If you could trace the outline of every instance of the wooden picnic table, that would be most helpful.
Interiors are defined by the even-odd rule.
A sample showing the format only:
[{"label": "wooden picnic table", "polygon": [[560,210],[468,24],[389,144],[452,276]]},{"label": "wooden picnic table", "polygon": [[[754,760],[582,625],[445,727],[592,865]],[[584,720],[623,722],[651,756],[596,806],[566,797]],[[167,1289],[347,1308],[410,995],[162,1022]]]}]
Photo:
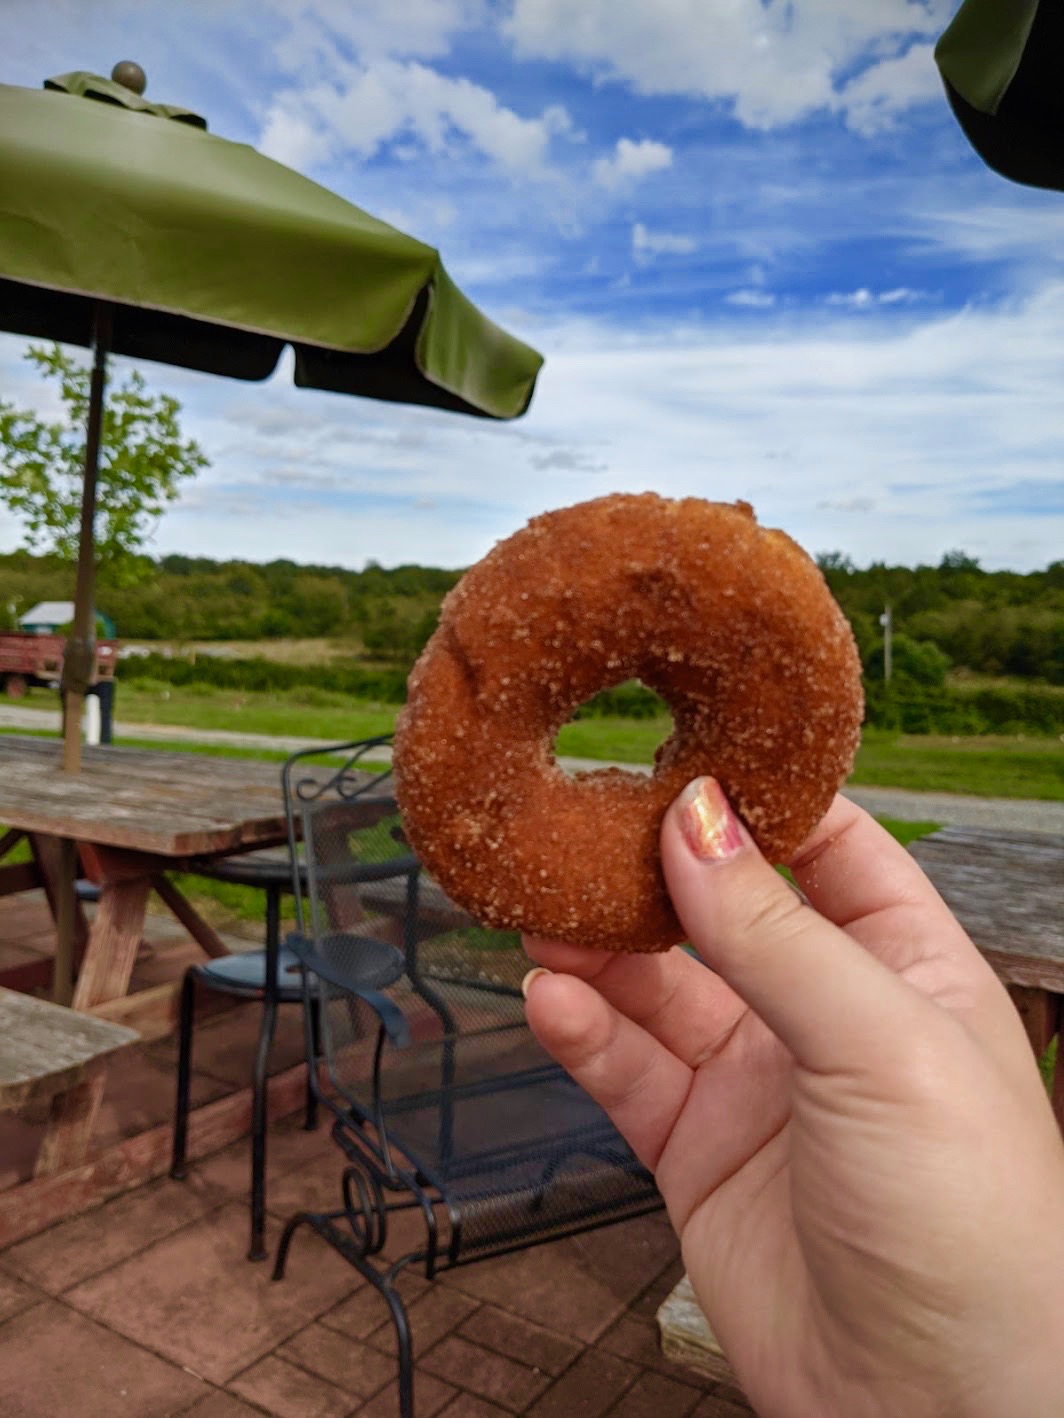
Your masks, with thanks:
[{"label": "wooden picnic table", "polygon": [[[287,842],[279,764],[171,751],[86,746],[79,775],[63,773],[58,740],[0,735],[0,842],[0,859],[25,837],[30,843],[33,861],[0,866],[0,897],[43,885],[57,919],[64,910],[74,910],[74,961],[78,972],[69,1003],[74,1009],[157,1038],[174,1029],[180,980],[128,994],[133,967],[144,930],[149,892],[154,890],[209,956],[226,954],[226,947],[167,876],[198,859],[223,857]],[[50,1122],[38,1163],[38,1171],[61,1172],[84,1163],[103,1094],[105,1068],[54,1097]],[[90,927],[67,886],[73,851],[101,893]],[[26,990],[44,983],[50,960],[0,973],[0,985]]]}]

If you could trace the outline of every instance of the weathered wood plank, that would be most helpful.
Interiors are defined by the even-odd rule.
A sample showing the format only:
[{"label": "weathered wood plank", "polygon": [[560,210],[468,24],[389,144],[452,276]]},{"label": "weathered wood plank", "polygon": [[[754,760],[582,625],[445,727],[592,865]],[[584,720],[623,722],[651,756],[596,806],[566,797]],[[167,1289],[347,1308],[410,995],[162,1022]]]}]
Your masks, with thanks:
[{"label": "weathered wood plank", "polygon": [[[145,920],[149,880],[104,882],[73,998],[74,1009],[86,1012],[96,1005],[126,995]],[[85,1159],[102,1099],[107,1076],[101,1071],[54,1099],[49,1126],[39,1154],[37,1166],[39,1173],[65,1170]]]},{"label": "weathered wood plank", "polygon": [[103,883],[73,1001],[74,1008],[86,1011],[96,1004],[123,996],[127,993],[131,973],[143,932],[150,879],[143,878],[136,880]]},{"label": "weathered wood plank", "polygon": [[193,940],[212,958],[220,958],[230,953],[225,944],[209,924],[203,919],[172,882],[162,875],[152,878],[152,887],[175,917],[188,931]]},{"label": "weathered wood plank", "polygon": [[129,1027],[94,1018],[37,998],[0,987],[0,1110],[12,1110],[32,1100],[49,1097],[82,1081],[88,1069],[109,1054],[139,1039],[137,1032]]},{"label": "weathered wood plank", "polygon": [[143,1043],[166,1037],[174,1031],[178,1022],[181,979],[168,981],[149,988],[92,1006],[87,1017],[122,1025],[135,1030]]},{"label": "weathered wood plank", "polygon": [[80,901],[75,890],[78,867],[77,842],[67,838],[59,838],[58,873],[54,902],[56,929],[56,943],[52,997],[56,1003],[66,1005],[71,1002],[74,986],[75,955],[80,957],[85,940],[85,924]]},{"label": "weathered wood plank", "polygon": [[1064,992],[1064,933],[1060,928],[1064,907],[1064,838],[1034,833],[1001,833],[984,829],[950,827],[913,843],[909,850],[977,945],[997,959],[1012,955],[1028,969],[1032,961],[1039,960],[1047,977],[1056,980],[1056,988]]},{"label": "weathered wood plank", "polygon": [[87,940],[88,926],[83,908],[79,900],[68,901],[71,884],[68,874],[68,866],[65,862],[66,851],[60,838],[46,834],[31,837],[31,848],[36,868],[46,895],[53,918],[58,920],[62,908],[61,904],[66,898],[73,911],[73,942],[75,959],[80,958]]},{"label": "weathered wood plank", "polygon": [[69,837],[99,844],[158,853],[171,857],[217,853],[282,843],[286,837],[278,764],[248,760],[227,760],[171,751],[110,747],[85,750],[82,772],[75,777],[63,774],[59,766],[59,745],[54,741],[0,736],[0,821],[13,829]]},{"label": "weathered wood plank", "polygon": [[696,1299],[688,1277],[684,1275],[657,1311],[662,1350],[665,1356],[719,1382],[738,1388],[736,1376],[714,1335]]},{"label": "weathered wood plank", "polygon": [[[70,1169],[33,1179],[0,1192],[0,1248],[34,1234],[64,1218],[96,1206],[121,1193],[167,1172],[170,1162],[173,1129],[168,1122],[120,1143]],[[253,1097],[249,1087],[191,1112],[189,1122],[188,1156],[192,1160],[221,1148],[249,1133]],[[298,1064],[269,1080],[268,1107],[271,1121],[298,1111],[306,1097],[305,1065]]]}]

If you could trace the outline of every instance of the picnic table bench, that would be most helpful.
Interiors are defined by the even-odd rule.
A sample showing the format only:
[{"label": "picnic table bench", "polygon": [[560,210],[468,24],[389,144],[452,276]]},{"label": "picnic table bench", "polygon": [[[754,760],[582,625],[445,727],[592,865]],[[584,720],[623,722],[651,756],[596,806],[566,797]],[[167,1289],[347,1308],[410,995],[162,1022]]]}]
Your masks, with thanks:
[{"label": "picnic table bench", "polygon": [[[1064,1131],[1064,927],[1064,838],[1052,835],[955,826],[940,830],[914,842],[909,849],[1007,989],[1021,1015],[1034,1052],[1040,1058],[1057,1035],[1057,1056],[1052,1086],[1052,1102],[1057,1119]],[[664,1354],[719,1381],[734,1383],[734,1376],[684,1275],[657,1313]]]},{"label": "picnic table bench", "polygon": [[[23,993],[0,987],[0,1111],[13,1111],[42,1100],[50,1100],[77,1087],[99,1071],[110,1054],[139,1040],[138,1032]],[[54,1169],[54,1159],[43,1149],[36,1166],[38,1176]]]}]

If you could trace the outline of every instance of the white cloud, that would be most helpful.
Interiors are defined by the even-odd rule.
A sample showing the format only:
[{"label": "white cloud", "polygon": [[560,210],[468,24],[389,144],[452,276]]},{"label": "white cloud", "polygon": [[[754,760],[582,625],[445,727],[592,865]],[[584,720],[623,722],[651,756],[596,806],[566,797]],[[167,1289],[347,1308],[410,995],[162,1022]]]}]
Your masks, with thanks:
[{"label": "white cloud", "polygon": [[592,165],[592,174],[596,182],[608,189],[615,189],[636,181],[650,174],[671,167],[673,160],[673,153],[670,147],[654,140],[647,139],[635,141],[625,137],[620,137],[611,156],[597,159]]},{"label": "white cloud", "polygon": [[[815,317],[767,312],[763,320],[643,330],[583,320],[523,329],[548,357],[528,418],[504,426],[294,389],[284,377],[254,389],[175,370],[149,369],[152,387],[175,390],[185,403],[185,429],[206,446],[215,463],[160,524],[157,547],[225,557],[238,553],[360,565],[370,555],[383,563],[467,564],[537,511],[611,491],[652,488],[666,494],[750,499],[764,523],[783,527],[811,551],[840,548],[859,561],[934,562],[951,546],[961,546],[990,565],[1042,566],[1061,554],[1064,518],[1053,510],[1064,431],[1058,372],[1064,365],[1064,283],[1003,306],[926,315],[898,330],[889,305],[854,323],[842,309]],[[254,537],[241,549],[226,507],[250,506]],[[19,373],[16,341],[0,340],[0,375],[6,388]],[[0,543],[15,545],[14,529],[0,525]]]},{"label": "white cloud", "polygon": [[515,0],[508,30],[518,55],[581,63],[597,77],[623,81],[645,94],[682,93],[730,104],[741,123],[753,128],[770,128],[795,121],[819,109],[840,109],[852,125],[864,131],[884,126],[897,111],[931,95],[926,41],[938,36],[950,17],[952,0],[868,0],[857,6],[849,0],[805,0],[797,5],[768,0],[732,0],[725,4],[694,0],[606,0]]},{"label": "white cloud", "polygon": [[550,104],[537,117],[525,118],[499,102],[491,91],[465,78],[451,78],[420,62],[383,59],[368,65],[336,63],[333,79],[304,89],[290,89],[275,96],[266,114],[259,146],[268,155],[297,166],[296,157],[314,163],[352,153],[367,160],[386,143],[397,139],[414,140],[433,155],[447,152],[461,140],[504,169],[532,177],[542,172],[551,140],[572,128],[565,108]]},{"label": "white cloud", "polygon": [[455,34],[482,23],[486,13],[485,0],[402,0],[401,5],[392,0],[292,0],[262,0],[265,8],[286,24],[283,37],[276,45],[276,57],[282,68],[293,73],[313,72],[309,66],[329,60],[338,43],[365,61],[391,57],[435,58],[447,52]]},{"label": "white cloud", "polygon": [[874,511],[878,505],[876,499],[868,496],[854,496],[854,497],[834,499],[823,499],[816,503],[818,510],[848,513],[868,513]]},{"label": "white cloud", "polygon": [[[1001,201],[988,202],[978,191],[965,201],[965,193],[950,194],[953,200],[949,206],[919,201],[914,204],[913,215],[919,230],[919,244],[924,248],[937,248],[949,254],[978,262],[1026,262],[1034,258],[1039,264],[1064,262],[1064,202],[1054,194],[1052,201],[1047,202],[1043,193],[1016,192],[1012,204]],[[979,173],[980,188],[985,191],[983,173]]]},{"label": "white cloud", "polygon": [[637,260],[647,260],[657,255],[666,254],[678,255],[692,253],[696,248],[696,242],[692,237],[682,234],[650,231],[643,223],[635,223],[632,229],[632,250]]},{"label": "white cloud", "polygon": [[921,292],[905,287],[899,287],[877,292],[865,287],[861,287],[849,292],[832,292],[823,297],[827,305],[857,310],[870,310],[885,306],[910,305],[918,302],[925,298]]},{"label": "white cloud", "polygon": [[756,309],[770,309],[776,304],[776,296],[772,293],[761,289],[747,288],[740,288],[726,294],[724,298],[726,303],[735,306]]},{"label": "white cloud", "polygon": [[933,58],[932,45],[916,44],[903,54],[883,61],[866,70],[843,87],[835,104],[845,112],[849,126],[867,136],[895,126],[899,113],[916,104],[942,99],[942,83]]},{"label": "white cloud", "polygon": [[306,171],[327,160],[333,151],[334,143],[332,135],[311,115],[305,100],[294,94],[281,94],[272,104],[266,116],[258,145],[263,154],[297,170]]}]

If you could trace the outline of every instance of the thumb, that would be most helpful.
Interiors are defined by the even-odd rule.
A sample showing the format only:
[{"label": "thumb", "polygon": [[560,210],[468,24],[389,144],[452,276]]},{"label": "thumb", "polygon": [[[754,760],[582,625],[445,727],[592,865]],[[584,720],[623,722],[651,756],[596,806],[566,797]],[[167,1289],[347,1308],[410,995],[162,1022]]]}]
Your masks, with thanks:
[{"label": "thumb", "polygon": [[665,815],[661,836],[662,863],[670,896],[689,940],[706,963],[759,1015],[802,1065],[818,1071],[861,1070],[872,1049],[882,1064],[884,1048],[892,1055],[902,1042],[920,1005],[916,992],[848,935],[812,910],[766,861],[735,814],[718,783],[709,777],[695,780],[682,792]]}]

